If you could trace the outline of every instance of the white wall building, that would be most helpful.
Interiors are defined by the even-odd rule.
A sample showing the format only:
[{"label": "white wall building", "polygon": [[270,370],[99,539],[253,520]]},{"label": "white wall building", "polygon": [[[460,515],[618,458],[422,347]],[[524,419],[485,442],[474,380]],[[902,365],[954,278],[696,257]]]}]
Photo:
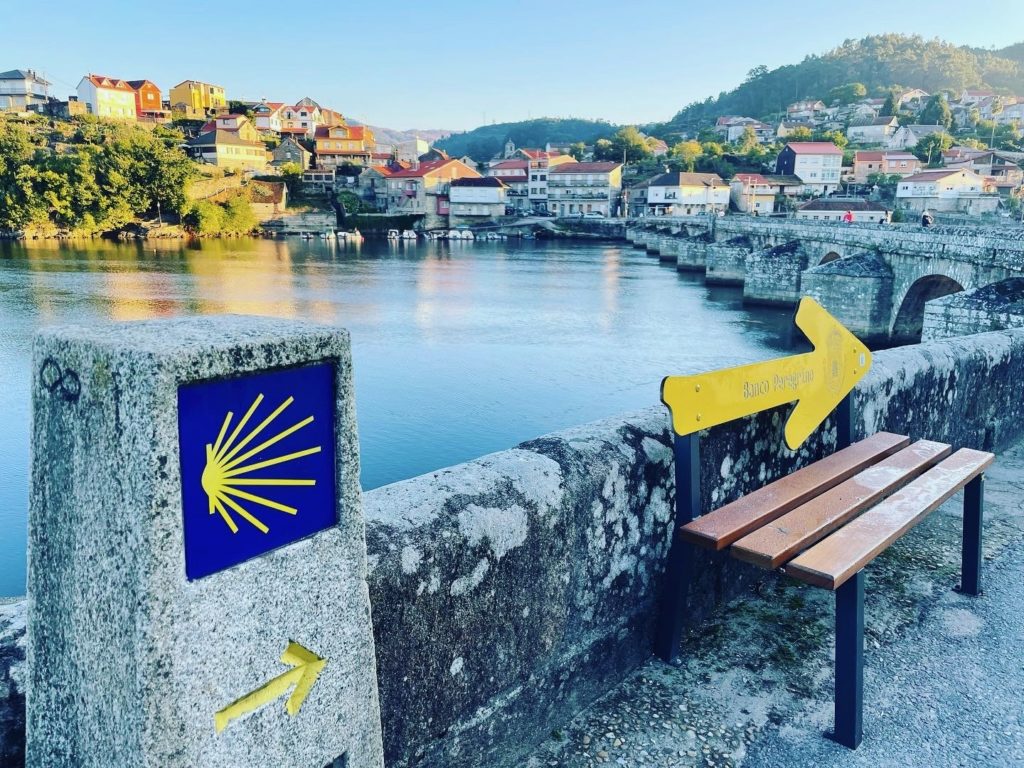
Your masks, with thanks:
[{"label": "white wall building", "polygon": [[902,179],[896,187],[896,204],[899,209],[921,212],[926,209],[934,211],[970,213],[975,214],[995,211],[999,203],[999,196],[987,190],[985,180],[978,174],[968,169],[936,169],[924,171]]},{"label": "white wall building", "polygon": [[730,187],[719,175],[711,173],[668,172],[651,179],[647,184],[647,215],[665,215],[674,216],[691,215],[728,209],[730,195]]},{"label": "white wall building", "polygon": [[497,218],[505,215],[505,209],[507,202],[506,187],[502,181],[493,177],[483,177],[481,178],[463,178],[455,179],[451,182],[449,191],[450,213],[454,224],[456,219],[478,219]]},{"label": "white wall building", "polygon": [[547,169],[547,207],[561,216],[582,215],[588,213],[598,213],[604,216],[618,215],[621,204],[622,174],[622,164],[613,162],[569,162]]}]

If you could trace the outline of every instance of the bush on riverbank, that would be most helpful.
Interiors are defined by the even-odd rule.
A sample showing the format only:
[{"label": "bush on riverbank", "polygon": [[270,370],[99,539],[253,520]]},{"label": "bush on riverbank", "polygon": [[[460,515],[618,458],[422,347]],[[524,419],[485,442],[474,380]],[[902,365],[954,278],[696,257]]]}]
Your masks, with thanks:
[{"label": "bush on riverbank", "polygon": [[177,130],[161,127],[153,129],[101,121],[87,116],[63,124],[44,120],[18,122],[0,116],[0,231],[21,231],[43,235],[65,232],[88,234],[119,229],[143,217],[181,213],[186,206],[186,184],[196,176],[196,166],[178,146],[184,138]]},{"label": "bush on riverbank", "polygon": [[222,204],[205,200],[192,203],[181,219],[188,232],[199,235],[251,234],[258,226],[257,218],[248,199],[241,195],[236,195]]}]

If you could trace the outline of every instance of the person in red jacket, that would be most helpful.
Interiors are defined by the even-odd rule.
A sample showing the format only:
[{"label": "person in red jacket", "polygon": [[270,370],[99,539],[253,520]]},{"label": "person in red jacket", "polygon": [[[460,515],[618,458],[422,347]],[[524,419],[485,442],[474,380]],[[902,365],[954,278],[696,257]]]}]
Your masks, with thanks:
[{"label": "person in red jacket", "polygon": [[848,224],[853,223],[854,219],[853,214],[851,210],[847,210],[844,214],[842,218],[843,222]]}]

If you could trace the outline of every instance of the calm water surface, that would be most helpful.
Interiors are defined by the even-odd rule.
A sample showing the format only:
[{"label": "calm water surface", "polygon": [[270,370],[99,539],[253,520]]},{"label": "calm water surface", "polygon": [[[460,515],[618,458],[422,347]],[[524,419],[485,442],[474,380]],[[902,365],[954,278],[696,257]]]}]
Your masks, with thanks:
[{"label": "calm water surface", "polygon": [[744,311],[739,289],[711,288],[626,245],[534,242],[395,244],[371,241],[357,247],[324,242],[247,240],[210,242],[194,248],[177,243],[140,246],[92,243],[72,246],[0,244],[0,597],[24,593],[30,406],[30,342],[35,329],[52,323],[80,323],[219,313],[245,313],[304,319],[347,327],[352,334],[364,488],[371,488],[508,447],[547,432],[657,403],[661,376],[717,368],[778,354],[791,319],[790,311]]}]

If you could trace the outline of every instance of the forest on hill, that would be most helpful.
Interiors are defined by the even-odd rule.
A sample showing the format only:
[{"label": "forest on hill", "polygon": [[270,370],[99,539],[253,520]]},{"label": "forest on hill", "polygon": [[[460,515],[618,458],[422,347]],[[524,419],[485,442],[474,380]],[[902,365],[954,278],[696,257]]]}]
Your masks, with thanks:
[{"label": "forest on hill", "polygon": [[585,142],[589,144],[614,133],[618,127],[608,122],[573,118],[539,118],[533,120],[485,125],[464,133],[457,133],[437,142],[437,146],[453,157],[468,155],[478,161],[486,161],[501,152],[507,139],[511,138],[517,147],[544,147],[547,142],[558,143]]},{"label": "forest on hill", "polygon": [[666,123],[648,126],[648,132],[661,136],[684,132],[692,133],[713,122],[718,116],[732,114],[769,120],[783,113],[788,104],[801,99],[820,99],[830,104],[835,93],[850,83],[863,83],[869,94],[880,96],[897,87],[920,88],[931,93],[944,90],[958,92],[966,88],[990,87],[998,92],[1024,94],[1024,42],[996,51],[957,46],[941,40],[926,40],[918,36],[883,34],[848,41],[823,55],[809,55],[799,63],[770,70],[763,65],[752,68],[744,82],[732,90],[687,106]]}]

